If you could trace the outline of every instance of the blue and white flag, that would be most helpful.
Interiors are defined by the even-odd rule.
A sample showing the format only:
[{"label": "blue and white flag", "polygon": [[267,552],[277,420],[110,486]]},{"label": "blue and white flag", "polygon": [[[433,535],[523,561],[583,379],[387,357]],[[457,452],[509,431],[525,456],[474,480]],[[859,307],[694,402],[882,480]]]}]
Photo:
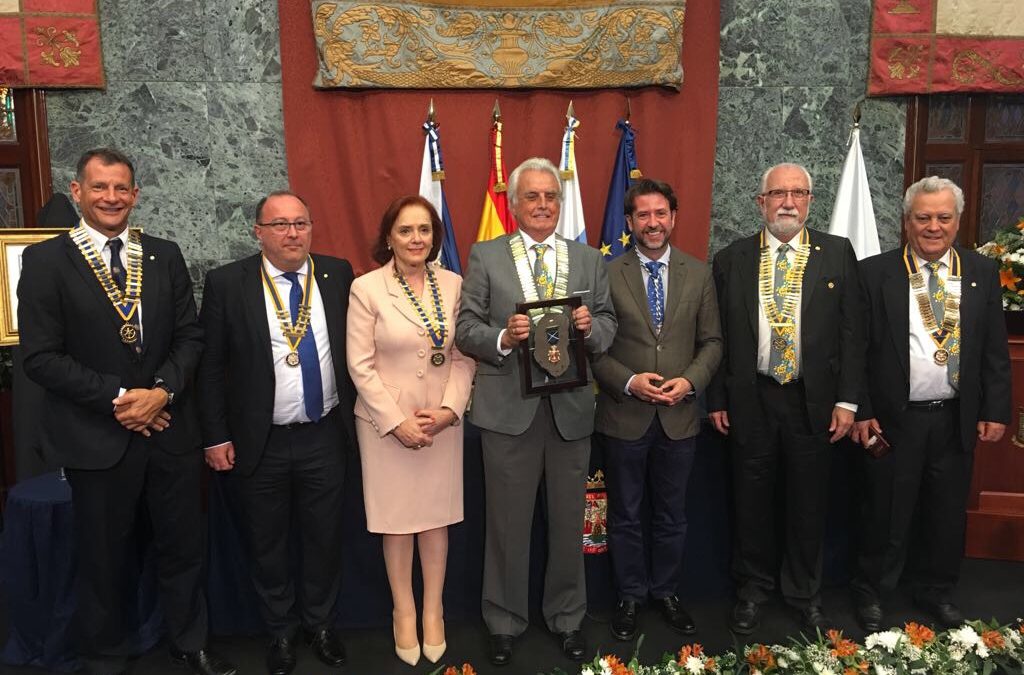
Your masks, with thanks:
[{"label": "blue and white flag", "polygon": [[575,129],[581,124],[570,112],[567,116],[567,123],[561,145],[559,169],[563,184],[563,200],[558,223],[556,227],[556,233],[567,239],[574,240],[586,244],[586,230],[579,183],[579,173],[575,158]]},{"label": "blue and white flag", "polygon": [[858,260],[880,253],[876,222],[864,159],[861,148],[859,125],[854,125],[850,141],[850,146],[843,168],[837,193],[829,230],[831,234],[847,237],[851,242]]},{"label": "blue and white flag", "polygon": [[437,125],[434,121],[428,121],[423,124],[425,140],[419,190],[419,194],[431,202],[442,220],[444,231],[443,242],[439,252],[439,257],[442,267],[461,275],[462,271],[450,215],[443,187],[443,181],[445,177]]},{"label": "blue and white flag", "polygon": [[630,247],[630,233],[627,227],[624,212],[624,197],[633,180],[643,176],[637,166],[634,139],[635,132],[628,121],[618,120],[617,127],[621,134],[607,196],[599,251],[606,261],[613,259]]}]

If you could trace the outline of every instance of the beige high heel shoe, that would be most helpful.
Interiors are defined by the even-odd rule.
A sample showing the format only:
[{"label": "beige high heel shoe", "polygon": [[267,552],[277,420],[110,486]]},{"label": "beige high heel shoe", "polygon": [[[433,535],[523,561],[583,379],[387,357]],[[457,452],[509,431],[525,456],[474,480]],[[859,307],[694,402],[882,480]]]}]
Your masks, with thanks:
[{"label": "beige high heel shoe", "polygon": [[[426,626],[424,626],[424,642],[422,648],[423,655],[432,663],[437,663],[438,661],[446,651],[446,641],[443,639],[439,645],[431,645],[426,643]],[[443,619],[442,621],[442,631],[443,629]]]},{"label": "beige high heel shoe", "polygon": [[393,632],[395,643],[395,652],[399,659],[411,666],[416,666],[420,658],[421,650],[418,642],[414,647],[404,648],[399,646],[397,640],[397,627],[393,624]]}]

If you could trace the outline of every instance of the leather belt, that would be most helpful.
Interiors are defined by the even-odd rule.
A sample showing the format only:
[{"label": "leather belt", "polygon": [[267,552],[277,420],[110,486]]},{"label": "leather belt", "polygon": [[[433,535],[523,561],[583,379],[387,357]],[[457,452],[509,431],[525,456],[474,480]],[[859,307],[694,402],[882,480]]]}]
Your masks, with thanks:
[{"label": "leather belt", "polygon": [[908,401],[907,408],[930,411],[939,410],[958,402],[957,398],[945,399],[925,401]]}]

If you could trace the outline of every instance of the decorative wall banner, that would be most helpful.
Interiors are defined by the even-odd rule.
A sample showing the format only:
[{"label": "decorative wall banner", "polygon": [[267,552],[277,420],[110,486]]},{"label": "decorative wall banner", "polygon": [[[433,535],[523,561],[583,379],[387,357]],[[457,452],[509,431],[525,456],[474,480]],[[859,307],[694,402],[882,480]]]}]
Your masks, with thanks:
[{"label": "decorative wall banner", "polygon": [[0,83],[15,88],[42,87],[80,88],[105,88],[97,4],[97,0],[0,0]]},{"label": "decorative wall banner", "polygon": [[883,95],[952,92],[1024,92],[1024,15],[1018,3],[1001,0],[875,0],[874,5],[868,95]]},{"label": "decorative wall banner", "polygon": [[597,88],[652,85],[679,88],[682,82],[681,58],[685,0],[598,2],[592,0],[523,2],[519,0],[466,2],[451,0],[428,2],[387,1],[374,3],[345,0],[311,0],[319,66],[313,85],[320,88]]}]

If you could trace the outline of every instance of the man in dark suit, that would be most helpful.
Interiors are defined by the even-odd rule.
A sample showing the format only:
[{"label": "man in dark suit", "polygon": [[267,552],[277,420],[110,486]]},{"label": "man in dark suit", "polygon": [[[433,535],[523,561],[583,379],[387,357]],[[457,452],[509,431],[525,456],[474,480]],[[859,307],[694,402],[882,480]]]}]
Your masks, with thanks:
[{"label": "man in dark suit", "polygon": [[[728,435],[733,464],[736,528],[732,567],[739,597],[731,618],[731,629],[743,635],[756,630],[760,606],[775,587],[777,542],[783,549],[780,585],[785,601],[799,611],[805,631],[828,630],[830,623],[821,606],[822,549],[832,445],[847,434],[853,423],[863,370],[863,306],[854,252],[849,241],[804,227],[812,198],[812,181],[805,168],[794,164],[781,164],[766,170],[756,199],[766,226],[754,235],[737,241],[718,253],[713,262],[726,352],[708,395],[710,417],[717,430]],[[785,489],[785,522],[777,535],[774,525],[775,496],[778,489]]]},{"label": "man in dark suit", "polygon": [[[920,180],[908,188],[903,203],[906,246],[863,260],[860,265],[868,312],[867,395],[862,397],[852,438],[875,452],[863,454],[865,476],[860,567],[853,584],[858,617],[865,630],[876,631],[882,626],[881,596],[896,588],[916,529],[918,538],[914,601],[948,628],[960,627],[964,619],[951,597],[957,581],[964,544],[966,509],[976,442],[1000,440],[1010,419],[1011,375],[997,262],[954,244],[965,202],[960,188],[951,181],[933,176]],[[914,511],[920,514],[919,527],[912,528]],[[891,444],[891,453],[878,447]]]},{"label": "man in dark suit", "polygon": [[[677,199],[669,184],[644,178],[631,186],[625,197],[626,222],[633,236],[634,248],[608,264],[608,276],[618,328],[610,350],[594,359],[593,370],[600,387],[594,427],[604,435],[606,484],[608,489],[608,539],[619,604],[609,628],[617,639],[632,640],[637,632],[636,608],[652,596],[669,625],[681,634],[694,634],[696,626],[677,598],[687,526],[685,507],[687,486],[700,422],[694,394],[707,388],[721,358],[722,342],[716,296],[710,267],[669,244],[677,213]],[[650,507],[650,557],[646,552],[641,514],[648,483]]]},{"label": "man in dark suit", "polygon": [[[355,397],[345,362],[345,321],[353,270],[346,260],[309,254],[313,226],[306,203],[292,192],[273,192],[259,203],[254,231],[263,252],[208,272],[200,318],[207,337],[199,374],[202,430],[207,463],[217,471],[228,471],[242,503],[243,526],[250,555],[250,571],[272,641],[266,658],[271,675],[287,674],[295,667],[295,640],[302,627],[318,659],[333,667],[346,661],[344,646],[330,622],[340,583],[342,493],[346,452],[355,450],[353,411]],[[294,580],[290,573],[290,525],[297,521],[300,531],[302,574]]]},{"label": "man in dark suit", "polygon": [[137,510],[144,501],[152,521],[162,602],[172,657],[196,673],[230,675],[236,670],[206,650],[207,613],[202,574],[204,545],[200,529],[200,440],[192,387],[203,344],[189,275],[177,244],[127,228],[139,191],[130,159],[115,150],[100,148],[83,153],[70,191],[83,216],[70,232],[25,249],[19,286],[19,325],[26,374],[46,391],[42,416],[43,450],[66,471],[72,488],[78,572],[77,619],[87,670],[92,673],[124,673],[128,656],[123,629],[123,580],[131,555]]},{"label": "man in dark suit", "polygon": [[587,606],[582,548],[586,481],[594,416],[594,392],[589,384],[544,395],[525,395],[520,380],[520,343],[530,337],[532,317],[516,312],[516,303],[562,297],[580,296],[582,304],[569,316],[590,354],[604,352],[611,343],[616,324],[603,262],[596,250],[555,235],[562,195],[561,182],[554,164],[544,158],[530,158],[509,175],[509,199],[520,231],[472,246],[455,336],[458,349],[479,359],[470,418],[481,429],[487,505],[482,612],[491,637],[491,662],[497,666],[510,663],[513,637],[522,633],[528,625],[529,551],[534,505],[540,485],[543,490],[549,545],[544,587],[543,614],[549,629],[559,637],[564,655],[573,660],[583,660],[586,649],[580,626]]}]

